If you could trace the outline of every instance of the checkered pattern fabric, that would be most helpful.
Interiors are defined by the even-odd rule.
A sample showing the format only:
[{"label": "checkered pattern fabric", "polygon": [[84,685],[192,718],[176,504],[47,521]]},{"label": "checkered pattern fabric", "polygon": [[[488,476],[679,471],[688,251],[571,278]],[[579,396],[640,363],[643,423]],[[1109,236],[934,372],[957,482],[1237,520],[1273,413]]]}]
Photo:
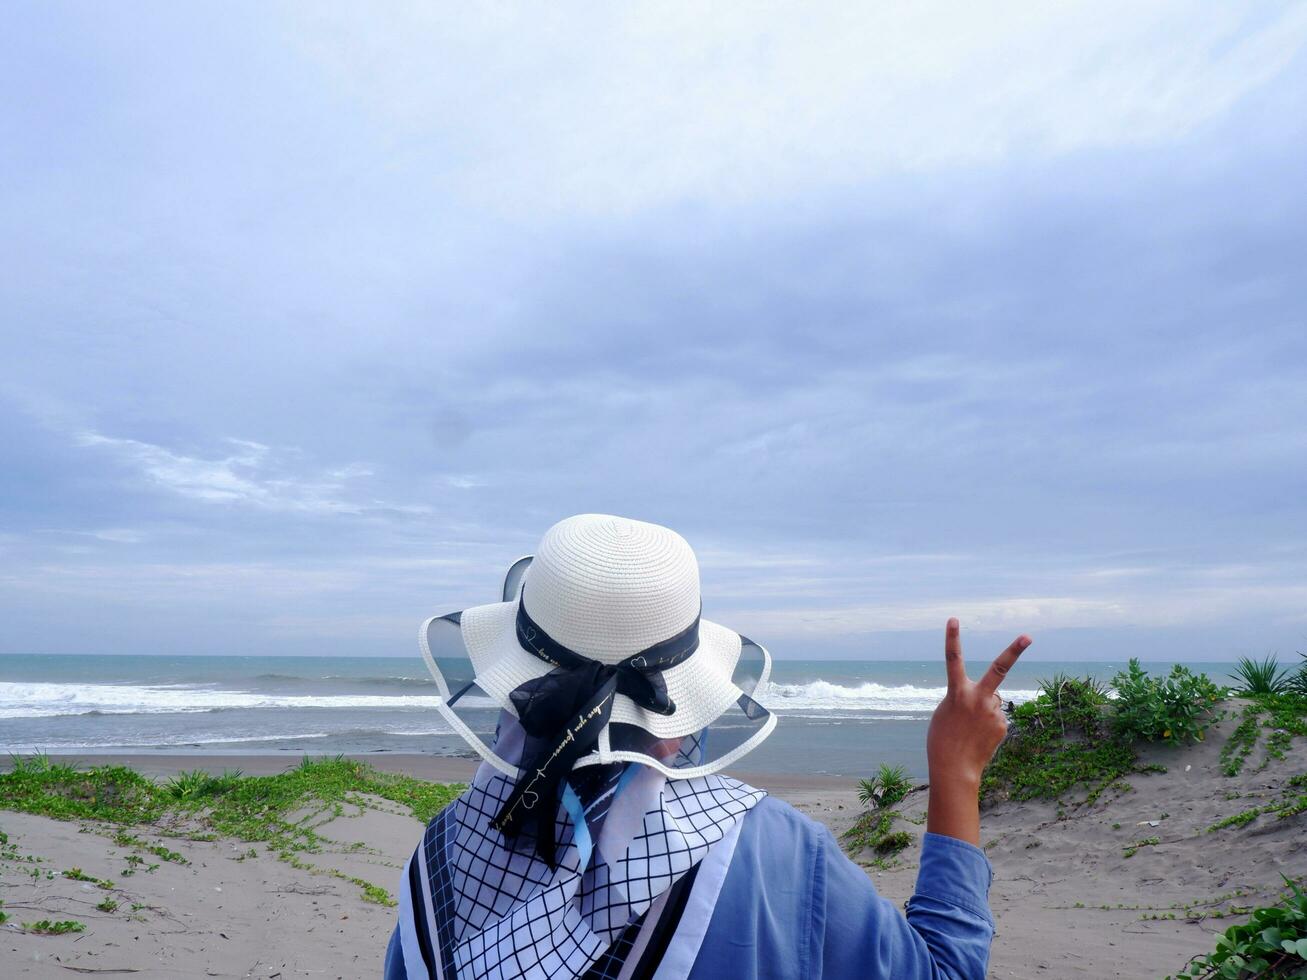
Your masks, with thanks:
[{"label": "checkered pattern fabric", "polygon": [[431,909],[433,951],[444,978],[617,977],[648,907],[692,868],[765,794],[722,775],[665,782],[631,825],[630,834],[603,836],[602,829],[614,800],[620,768],[590,779],[583,791],[584,827],[578,832],[566,808],[560,808],[556,823],[558,865],[553,868],[536,856],[527,841],[513,848],[489,825],[514,786],[511,780],[484,765],[469,789],[430,823],[415,859],[421,858],[421,884],[427,891],[413,907]]},{"label": "checkered pattern fabric", "polygon": [[645,923],[647,912],[641,914],[636,920],[626,926],[621,934],[584,974],[581,980],[618,980],[626,963],[627,958],[635,944],[636,938]]}]

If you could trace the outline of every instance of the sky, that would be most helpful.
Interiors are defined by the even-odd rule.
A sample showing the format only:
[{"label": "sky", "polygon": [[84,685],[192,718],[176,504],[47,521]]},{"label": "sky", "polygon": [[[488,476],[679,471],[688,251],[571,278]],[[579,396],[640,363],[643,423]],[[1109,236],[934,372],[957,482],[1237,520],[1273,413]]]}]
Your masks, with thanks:
[{"label": "sky", "polygon": [[410,656],[422,618],[494,599],[502,570],[558,519],[580,512],[616,513],[677,528],[700,556],[706,616],[755,637],[781,658],[937,657],[947,616],[960,616],[969,655],[990,656],[1023,630],[1041,658],[1227,659],[1307,648],[1307,5],[1273,3],[922,3],[904,4],[132,4],[25,2],[6,5],[0,63],[0,653],[315,654]]}]

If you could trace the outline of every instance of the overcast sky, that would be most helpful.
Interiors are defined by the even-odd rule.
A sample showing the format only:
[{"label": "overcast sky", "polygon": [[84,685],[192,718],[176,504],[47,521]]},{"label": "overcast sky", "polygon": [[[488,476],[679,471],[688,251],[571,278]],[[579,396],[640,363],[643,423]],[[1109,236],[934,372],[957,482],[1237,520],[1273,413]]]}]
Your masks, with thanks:
[{"label": "overcast sky", "polygon": [[595,510],[665,523],[687,536],[702,561],[706,615],[757,637],[781,657],[936,656],[945,617],[961,616],[975,658],[1028,630],[1041,657],[1228,658],[1307,648],[1307,4],[1092,3],[716,4],[570,5],[6,4],[0,36],[0,452],[0,652],[411,654],[421,618],[493,598],[501,570],[559,517]]}]

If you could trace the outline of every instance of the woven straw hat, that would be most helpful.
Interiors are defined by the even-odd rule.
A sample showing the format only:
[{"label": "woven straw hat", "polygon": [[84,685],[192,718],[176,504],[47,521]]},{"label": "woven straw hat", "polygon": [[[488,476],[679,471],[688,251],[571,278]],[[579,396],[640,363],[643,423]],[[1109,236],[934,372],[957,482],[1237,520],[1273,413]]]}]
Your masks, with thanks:
[{"label": "woven straw hat", "polygon": [[[613,666],[699,623],[699,646],[688,658],[661,672],[675,710],[667,715],[648,710],[619,692],[613,699],[611,716],[594,752],[578,761],[576,766],[632,760],[653,766],[674,779],[705,775],[733,762],[763,741],[775,727],[775,718],[748,696],[766,683],[771,661],[766,649],[721,625],[702,619],[698,563],[688,543],[676,531],[654,524],[607,515],[585,514],[563,520],[547,530],[534,556],[517,561],[508,573],[501,601],[426,620],[419,634],[423,655],[440,689],[437,708],[479,754],[511,776],[517,768],[494,753],[452,709],[462,691],[452,695],[431,652],[437,636],[443,656],[449,649],[452,630],[472,665],[475,685],[507,711],[516,713],[510,695],[517,687],[551,672],[552,666],[521,646],[517,628],[518,604],[551,639],[588,659]],[[752,734],[718,758],[675,767],[607,737],[613,725],[635,726],[658,740],[677,739],[700,732],[738,705],[754,723]],[[743,648],[761,656],[761,669],[751,677],[747,692],[733,679]]]}]

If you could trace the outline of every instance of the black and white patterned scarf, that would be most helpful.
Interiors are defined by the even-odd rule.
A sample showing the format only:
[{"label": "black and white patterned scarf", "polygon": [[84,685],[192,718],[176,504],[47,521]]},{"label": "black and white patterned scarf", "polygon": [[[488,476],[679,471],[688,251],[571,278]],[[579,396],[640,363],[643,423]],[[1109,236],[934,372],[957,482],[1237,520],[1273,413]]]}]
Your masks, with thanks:
[{"label": "black and white patterned scarf", "polygon": [[[400,936],[409,978],[627,978],[641,949],[647,964],[653,947],[669,938],[656,936],[714,846],[733,835],[741,818],[766,794],[723,775],[671,781],[650,768],[633,764],[577,770],[565,786],[556,822],[556,850],[553,864],[542,857],[529,839],[510,841],[490,826],[515,787],[512,779],[484,763],[466,792],[432,820],[405,870],[401,891]],[[502,752],[523,735],[515,720],[505,713],[497,742]]]}]

